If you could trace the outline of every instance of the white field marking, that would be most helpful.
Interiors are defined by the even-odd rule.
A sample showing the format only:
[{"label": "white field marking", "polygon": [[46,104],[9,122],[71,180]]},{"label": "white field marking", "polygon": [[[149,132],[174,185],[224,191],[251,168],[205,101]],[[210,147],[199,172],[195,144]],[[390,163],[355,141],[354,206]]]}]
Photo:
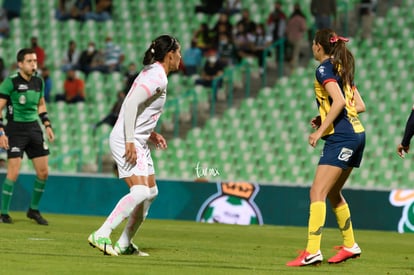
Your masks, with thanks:
[{"label": "white field marking", "polygon": [[37,241],[52,241],[55,239],[43,238],[28,238],[28,240]]}]

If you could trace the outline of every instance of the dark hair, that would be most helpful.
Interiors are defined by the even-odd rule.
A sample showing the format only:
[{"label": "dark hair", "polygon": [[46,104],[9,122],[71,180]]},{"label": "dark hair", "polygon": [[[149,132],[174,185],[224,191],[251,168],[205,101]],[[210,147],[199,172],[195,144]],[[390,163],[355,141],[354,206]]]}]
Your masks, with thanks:
[{"label": "dark hair", "polygon": [[162,62],[168,52],[177,50],[180,46],[179,41],[175,38],[173,36],[167,35],[162,35],[153,40],[152,42],[148,49],[146,51],[143,60],[143,66],[148,65],[153,63],[157,61]]},{"label": "dark hair", "polygon": [[324,50],[327,55],[328,53],[331,57],[331,60],[334,66],[334,72],[341,77],[344,85],[352,85],[354,80],[355,64],[354,57],[351,53],[346,46],[347,39],[337,35],[333,30],[329,29],[321,29],[316,32],[314,40],[316,44],[320,44]]},{"label": "dark hair", "polygon": [[35,54],[36,52],[31,48],[24,48],[18,51],[16,59],[17,59],[17,62],[23,62],[24,60],[25,55],[30,54]]}]

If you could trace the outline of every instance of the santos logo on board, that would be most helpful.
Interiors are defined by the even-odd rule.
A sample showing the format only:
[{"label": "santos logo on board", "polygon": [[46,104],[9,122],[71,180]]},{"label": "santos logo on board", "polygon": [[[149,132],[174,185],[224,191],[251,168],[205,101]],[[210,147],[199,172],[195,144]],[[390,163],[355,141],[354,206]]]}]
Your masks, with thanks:
[{"label": "santos logo on board", "polygon": [[402,233],[409,232],[414,232],[414,190],[393,190],[390,194],[389,198],[391,205],[399,207],[403,207],[402,215],[399,222],[398,227],[398,232]]},{"label": "santos logo on board", "polygon": [[261,213],[254,201],[254,199],[259,191],[259,185],[246,182],[224,182],[220,183],[217,183],[218,192],[210,197],[204,202],[197,215],[197,221],[209,223],[213,223],[236,224],[243,225],[258,224],[262,225],[263,221]]}]

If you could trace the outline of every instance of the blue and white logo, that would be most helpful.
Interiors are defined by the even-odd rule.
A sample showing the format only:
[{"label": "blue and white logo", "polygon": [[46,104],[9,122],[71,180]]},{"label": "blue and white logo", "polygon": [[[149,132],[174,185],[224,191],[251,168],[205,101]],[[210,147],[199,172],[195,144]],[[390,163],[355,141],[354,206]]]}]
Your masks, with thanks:
[{"label": "blue and white logo", "polygon": [[339,160],[347,162],[353,154],[353,150],[344,147],[339,154],[338,157]]}]

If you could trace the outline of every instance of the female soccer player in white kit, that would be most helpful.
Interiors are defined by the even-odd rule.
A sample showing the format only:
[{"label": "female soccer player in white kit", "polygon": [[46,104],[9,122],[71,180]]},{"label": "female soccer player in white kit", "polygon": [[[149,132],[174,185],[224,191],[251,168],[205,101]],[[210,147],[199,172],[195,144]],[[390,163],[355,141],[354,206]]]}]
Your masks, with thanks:
[{"label": "female soccer player in white kit", "polygon": [[[131,191],[121,198],[102,226],[87,238],[91,246],[99,248],[104,254],[115,256],[122,254],[137,254],[145,257],[149,254],[139,251],[136,245],[132,243],[132,239],[139,227],[146,217],[150,205],[157,195],[158,191],[155,180],[155,173],[148,143],[149,140],[159,148],[165,149],[167,145],[165,139],[159,134],[154,132],[158,120],[161,114],[166,100],[167,76],[170,72],[178,70],[181,57],[181,48],[179,42],[174,37],[167,35],[161,35],[153,41],[145,53],[143,61],[144,68],[136,78],[122,105],[118,119],[110,135],[110,145],[113,157],[118,167],[119,177],[124,179]],[[122,221],[129,217],[125,228],[116,244],[112,246],[110,234]]]}]

